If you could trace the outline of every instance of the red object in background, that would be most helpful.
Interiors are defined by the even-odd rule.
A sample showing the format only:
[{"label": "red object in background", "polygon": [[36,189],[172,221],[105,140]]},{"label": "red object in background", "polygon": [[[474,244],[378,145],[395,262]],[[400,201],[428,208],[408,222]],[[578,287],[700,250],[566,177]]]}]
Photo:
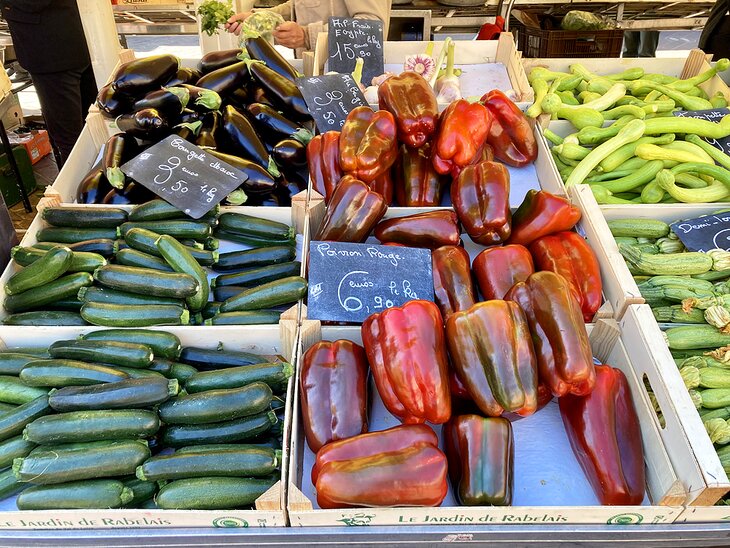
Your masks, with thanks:
[{"label": "red object in background", "polygon": [[498,38],[500,33],[504,30],[505,21],[504,17],[497,15],[495,19],[495,23],[487,23],[483,24],[478,33],[476,39],[479,40],[493,40]]}]

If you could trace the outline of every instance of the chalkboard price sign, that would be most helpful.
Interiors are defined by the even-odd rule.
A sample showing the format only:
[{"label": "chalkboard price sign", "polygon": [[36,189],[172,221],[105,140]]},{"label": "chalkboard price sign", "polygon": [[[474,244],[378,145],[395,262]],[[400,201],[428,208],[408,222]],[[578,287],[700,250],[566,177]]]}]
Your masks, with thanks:
[{"label": "chalkboard price sign", "polygon": [[352,77],[348,74],[333,74],[320,76],[298,78],[296,82],[300,90],[320,132],[333,130],[339,131],[342,127],[349,112],[359,106],[366,105],[365,98]]},{"label": "chalkboard price sign", "polygon": [[417,299],[434,301],[431,252],[426,249],[334,242],[312,241],[310,247],[308,317],[314,319],[360,323],[372,314]]},{"label": "chalkboard price sign", "polygon": [[679,238],[689,251],[696,251],[705,252],[717,248],[730,251],[730,212],[714,214],[692,219],[678,221],[670,225],[671,229]]},{"label": "chalkboard price sign", "polygon": [[383,42],[383,22],[374,20],[330,17],[328,27],[328,39],[329,71],[349,74],[353,72],[357,58],[363,58],[363,84],[368,86],[374,77],[382,75],[384,71]]},{"label": "chalkboard price sign", "polygon": [[120,167],[128,177],[141,184],[192,218],[199,218],[212,209],[230,193],[247,180],[247,175],[213,156],[179,136],[171,135],[146,150]]},{"label": "chalkboard price sign", "polygon": [[[688,117],[702,119],[714,122],[719,122],[722,118],[730,113],[730,109],[726,108],[717,108],[717,109],[693,111],[676,111],[672,113],[678,117]],[[717,139],[705,138],[704,140],[711,144],[726,154],[730,154],[730,137],[726,137],[721,139]]]}]

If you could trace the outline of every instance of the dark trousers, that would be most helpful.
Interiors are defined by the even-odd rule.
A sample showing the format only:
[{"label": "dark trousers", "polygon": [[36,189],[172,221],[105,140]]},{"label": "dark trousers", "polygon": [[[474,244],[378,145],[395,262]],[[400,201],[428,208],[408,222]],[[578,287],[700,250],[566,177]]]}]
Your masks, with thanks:
[{"label": "dark trousers", "polygon": [[623,57],[655,57],[659,39],[659,31],[624,31],[624,46]]},{"label": "dark trousers", "polygon": [[721,18],[710,32],[704,32],[700,41],[705,40],[703,48],[705,52],[714,54],[713,57],[714,62],[721,58],[730,56],[730,16],[725,15]]},{"label": "dark trousers", "polygon": [[81,132],[90,106],[94,103],[97,93],[97,89],[92,67],[90,65],[83,69],[75,69],[50,73],[30,73],[38,96],[42,112],[51,141],[58,153],[62,165],[65,162]]}]

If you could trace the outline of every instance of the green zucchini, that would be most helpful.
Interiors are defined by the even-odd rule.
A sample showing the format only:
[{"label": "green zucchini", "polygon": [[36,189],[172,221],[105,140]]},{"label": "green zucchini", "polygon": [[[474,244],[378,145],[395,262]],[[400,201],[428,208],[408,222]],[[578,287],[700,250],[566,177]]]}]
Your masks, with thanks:
[{"label": "green zucchini", "polygon": [[[72,312],[79,313],[82,303],[76,298],[68,298],[57,301],[45,306],[43,310],[58,312]],[[48,321],[54,321],[53,315],[51,316]],[[44,320],[39,316],[40,321]],[[61,316],[58,321],[62,321]],[[57,325],[65,325],[60,323]]]},{"label": "green zucchini", "polygon": [[82,305],[87,302],[96,302],[123,305],[147,305],[151,306],[162,305],[174,305],[182,308],[185,305],[183,300],[170,297],[161,297],[117,290],[106,287],[101,287],[93,286],[81,288],[78,294],[78,300]]},{"label": "green zucchini", "polygon": [[185,389],[189,394],[212,390],[236,388],[259,382],[266,383],[272,390],[277,391],[286,386],[288,379],[293,375],[293,368],[291,364],[284,362],[266,363],[209,371],[201,371],[191,376],[185,383]]},{"label": "green zucchini", "polygon": [[[66,273],[83,272],[92,272],[98,267],[103,266],[107,263],[106,259],[100,254],[88,252],[76,251],[73,253],[71,262]],[[35,247],[26,247],[16,246],[11,251],[11,255],[16,262],[22,266],[28,266],[44,257],[48,250],[39,249]],[[58,245],[66,245],[64,244],[55,244]]]},{"label": "green zucchini", "polygon": [[122,440],[120,441],[87,443],[85,448],[76,448],[68,450],[54,448],[46,452],[40,451],[26,457],[14,459],[13,470],[19,480],[36,484],[55,484],[73,481],[125,475],[134,473],[137,467],[152,456],[147,445],[134,440]]},{"label": "green zucchini", "polygon": [[9,404],[1,402],[0,403],[0,414],[2,414],[12,410],[16,408],[18,406],[14,404]]},{"label": "green zucchini", "polygon": [[713,266],[713,260],[711,256],[704,253],[692,252],[665,254],[647,254],[632,246],[619,243],[618,249],[629,265],[646,274],[659,275],[688,275],[699,274],[711,270]]},{"label": "green zucchini", "polygon": [[307,281],[299,276],[293,276],[266,283],[254,288],[249,289],[224,301],[220,308],[220,313],[247,310],[260,310],[293,303],[304,297],[307,291]]},{"label": "green zucchini", "polygon": [[78,411],[40,417],[26,426],[23,434],[25,439],[40,444],[54,444],[109,440],[142,438],[153,436],[158,430],[161,424],[155,412],[144,410],[91,410],[89,411]]},{"label": "green zucchini", "polygon": [[256,477],[267,476],[275,472],[280,463],[276,451],[270,448],[250,448],[252,449],[234,450],[209,451],[198,453],[177,453],[170,455],[152,457],[138,467],[136,473],[138,478],[145,481],[156,481],[171,480],[200,477]]},{"label": "green zucchini", "polygon": [[241,286],[226,285],[213,288],[213,293],[215,300],[221,303],[221,304],[230,298],[236,296],[249,288]]},{"label": "green zucchini", "polygon": [[194,445],[182,447],[175,450],[175,454],[179,455],[193,453],[216,452],[233,450],[231,451],[240,451],[250,449],[259,449],[263,448],[280,449],[280,445],[274,442],[272,438],[269,438],[266,443],[242,443],[220,444],[212,444]]},{"label": "green zucchini", "polygon": [[41,286],[47,284],[63,275],[68,269],[71,263],[73,255],[72,251],[66,247],[59,246],[48,251],[40,258],[32,264],[13,274],[7,281],[5,287],[6,294],[11,295],[21,293],[29,289]]},{"label": "green zucchini", "polygon": [[[107,258],[113,257],[117,250],[116,240],[108,239],[92,239],[66,245],[74,252],[85,252],[97,254]],[[37,247],[38,243],[33,245]]]},{"label": "green zucchini", "polygon": [[272,478],[262,479],[209,477],[207,478],[193,478],[173,481],[163,486],[157,495],[156,502],[158,507],[164,509],[189,509],[198,510],[237,509],[253,505],[255,501],[276,483],[276,479]]},{"label": "green zucchini", "polygon": [[257,237],[278,240],[293,238],[295,232],[293,227],[286,224],[257,217],[238,213],[227,212],[220,215],[218,219],[220,228],[231,233],[256,236]]},{"label": "green zucchini", "polygon": [[702,401],[702,407],[709,409],[716,409],[730,406],[730,389],[724,388],[719,388],[715,389],[706,389],[699,391]]},{"label": "green zucchini", "polygon": [[66,275],[42,286],[30,289],[20,294],[8,296],[5,300],[4,307],[9,313],[22,312],[27,310],[40,308],[55,301],[75,297],[81,287],[90,286],[93,282],[93,278],[89,273],[83,272],[79,272]]},{"label": "green zucchini", "polygon": [[238,234],[223,230],[217,229],[214,234],[220,239],[243,244],[250,247],[257,248],[276,246],[296,246],[296,239],[293,237],[289,239],[267,239],[249,235]]},{"label": "green zucchini", "polygon": [[153,351],[149,346],[135,343],[114,341],[76,340],[61,340],[51,344],[48,350],[50,357],[57,358],[93,362],[130,367],[149,368],[154,359]]},{"label": "green zucchini", "polygon": [[156,256],[133,249],[129,248],[118,251],[115,258],[115,259],[118,264],[135,267],[146,268],[168,272],[174,272],[173,268],[165,261]]},{"label": "green zucchini", "polygon": [[0,415],[0,441],[8,439],[21,433],[27,425],[33,422],[37,419],[52,412],[52,410],[48,403],[48,395],[43,395],[19,406],[13,410]]},{"label": "green zucchini", "polygon": [[198,372],[196,368],[190,365],[176,362],[172,362],[172,366],[168,378],[173,378],[178,380],[179,382],[184,383],[190,377]]},{"label": "green zucchini", "polygon": [[699,349],[704,348],[718,348],[730,344],[730,334],[723,333],[715,327],[710,325],[690,325],[670,328],[665,333],[668,343],[669,348],[675,350]]},{"label": "green zucchini", "polygon": [[257,248],[241,251],[236,251],[220,254],[216,263],[211,268],[216,271],[242,270],[243,269],[264,266],[293,261],[295,260],[296,252],[295,248],[288,246],[274,246],[270,247]]},{"label": "green zucchini", "polygon": [[210,291],[209,288],[207,273],[183,245],[176,241],[173,237],[167,235],[163,235],[156,241],[156,245],[160,253],[167,262],[176,272],[191,275],[198,283],[198,289],[196,293],[186,299],[189,309],[194,312],[200,311],[208,301]]},{"label": "green zucchini", "polygon": [[244,325],[267,324],[278,324],[281,316],[281,312],[274,310],[257,310],[253,311],[239,311],[215,314],[212,318],[204,320],[204,325]]},{"label": "green zucchini", "polygon": [[629,218],[625,219],[619,219],[606,221],[614,237],[619,236],[633,237],[658,238],[664,237],[668,235],[670,231],[669,225],[663,221],[652,219],[638,219]]},{"label": "green zucchini", "polygon": [[175,334],[163,331],[140,329],[108,329],[95,331],[86,334],[81,337],[84,340],[113,341],[128,342],[146,345],[152,348],[153,352],[156,357],[163,357],[171,359],[179,358],[182,348],[180,340]]},{"label": "green zucchini", "polygon": [[22,381],[19,377],[11,376],[0,376],[0,402],[20,405],[34,400],[39,397],[47,395],[48,391],[44,389],[31,386]]},{"label": "green zucchini", "polygon": [[119,508],[130,502],[134,497],[132,490],[126,487],[119,480],[103,479],[97,480],[85,480],[52,485],[39,485],[28,488],[18,495],[16,503],[19,510],[89,509],[112,508]]},{"label": "green zucchini", "polygon": [[2,351],[0,354],[0,375],[18,375],[24,366],[33,361],[39,359],[38,356],[12,351]]},{"label": "green zucchini", "polygon": [[197,444],[228,443],[252,439],[268,432],[277,421],[275,413],[269,412],[249,416],[233,420],[211,424],[187,425],[172,426],[166,427],[162,435],[162,443],[169,447],[178,447]]},{"label": "green zucchini", "polygon": [[219,349],[210,349],[195,347],[184,347],[179,358],[181,362],[191,365],[201,370],[220,369],[262,363],[266,361],[265,357],[257,354],[241,351],[235,351]]},{"label": "green zucchini", "polygon": [[[158,221],[174,219],[191,219],[187,215],[178,208],[161,199],[155,199],[136,206],[129,212],[129,221],[139,222],[140,221]],[[205,214],[201,219],[206,219],[210,217],[216,217],[221,207],[217,205],[214,209]]]},{"label": "green zucchini", "polygon": [[730,388],[730,370],[718,367],[705,367],[699,369],[700,379],[700,387],[707,388]]},{"label": "green zucchini", "polygon": [[14,459],[27,456],[36,446],[34,443],[24,440],[21,434],[19,435],[0,442],[0,468],[4,468],[12,466]]},{"label": "green zucchini", "polygon": [[220,306],[222,303],[218,301],[209,301],[206,305],[201,312],[202,319],[207,319],[211,318],[216,315],[219,311]]},{"label": "green zucchini", "polygon": [[24,491],[23,490],[29,487],[29,484],[19,482],[13,472],[11,467],[6,470],[0,472],[0,501]]},{"label": "green zucchini", "polygon": [[299,275],[301,271],[301,263],[297,261],[293,261],[279,264],[247,269],[235,273],[218,275],[212,282],[212,287],[225,286],[233,286],[250,287],[287,277]]},{"label": "green zucchini", "polygon": [[199,283],[195,278],[187,274],[161,272],[148,269],[115,265],[108,265],[97,269],[94,273],[94,279],[103,285],[119,290],[163,297],[186,298],[195,295],[199,288]]},{"label": "green zucchini", "polygon": [[88,207],[61,206],[57,207],[48,207],[42,210],[41,218],[49,224],[57,227],[88,228],[115,228],[123,223],[127,221],[127,212],[121,208],[103,207]]},{"label": "green zucchini", "polygon": [[79,326],[88,325],[78,312],[51,310],[46,310],[42,311],[32,311],[8,315],[2,322],[5,325],[28,326]]},{"label": "green zucchini", "polygon": [[119,234],[119,228],[82,228],[60,227],[48,227],[39,230],[35,237],[39,241],[48,241],[62,243],[76,243],[93,239],[115,239]]},{"label": "green zucchini", "polygon": [[177,238],[204,239],[212,235],[212,229],[208,223],[203,221],[183,220],[174,220],[133,222],[126,222],[120,226],[120,233],[124,237],[128,231],[134,228],[139,228],[149,230],[153,230],[159,234],[165,234]]},{"label": "green zucchini", "polygon": [[123,367],[117,367],[115,368],[128,374],[130,379],[143,379],[147,378],[164,379],[166,378],[161,373],[147,369],[139,369]]},{"label": "green zucchini", "polygon": [[81,309],[81,315],[89,324],[112,327],[146,327],[156,325],[186,325],[189,321],[189,311],[179,306],[173,305],[124,305],[96,302],[86,302]]},{"label": "green zucchini", "polygon": [[133,491],[133,499],[124,505],[129,508],[139,507],[142,504],[152,499],[157,492],[157,484],[153,482],[142,481],[135,477],[123,480],[124,486]]},{"label": "green zucchini", "polygon": [[84,386],[103,383],[120,381],[128,378],[127,374],[115,368],[71,359],[51,359],[36,360],[24,367],[19,376],[20,380],[29,386],[61,388],[67,386]]},{"label": "green zucchini", "polygon": [[179,396],[161,404],[158,410],[160,418],[165,424],[176,425],[184,425],[205,424],[231,420],[261,413],[269,408],[273,395],[270,387],[263,383],[257,382],[238,388],[213,390],[192,394]]},{"label": "green zucchini", "polygon": [[170,397],[176,395],[179,389],[179,385],[176,379],[169,380],[162,378],[148,377],[150,378],[131,378],[116,382],[83,387],[67,387],[51,391],[49,395],[49,405],[58,412],[92,410],[149,408],[167,401]]},{"label": "green zucchini", "polygon": [[[125,236],[125,242],[132,248],[156,256],[161,256],[159,251],[156,246],[155,243],[161,234],[148,230],[139,228],[135,228],[128,231]],[[200,249],[192,247],[186,246],[186,250],[202,265],[209,266],[215,263],[218,259],[218,252]]]}]

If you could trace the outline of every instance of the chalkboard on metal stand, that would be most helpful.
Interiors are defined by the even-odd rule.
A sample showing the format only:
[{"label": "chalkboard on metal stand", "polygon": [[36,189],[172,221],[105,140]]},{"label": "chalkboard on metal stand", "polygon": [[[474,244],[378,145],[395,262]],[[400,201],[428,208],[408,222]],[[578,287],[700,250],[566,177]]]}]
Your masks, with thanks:
[{"label": "chalkboard on metal stand", "polygon": [[302,94],[319,131],[323,132],[331,130],[340,131],[349,112],[359,106],[367,105],[364,97],[358,86],[349,74],[332,74],[328,75],[298,78],[296,83]]},{"label": "chalkboard on metal stand", "polygon": [[685,220],[676,221],[670,225],[672,230],[679,238],[689,251],[707,252],[713,249],[722,249],[730,252],[730,212],[721,213]]},{"label": "chalkboard on metal stand", "polygon": [[382,75],[384,71],[383,40],[383,22],[375,20],[330,17],[328,27],[328,71],[349,74],[353,72],[357,58],[363,58],[363,74],[362,83],[366,86],[370,85],[373,78]]},{"label": "chalkboard on metal stand", "polygon": [[179,136],[171,135],[152,146],[122,166],[122,171],[130,178],[144,186],[192,218],[199,218],[212,209],[228,195],[248,179],[246,174],[213,156]]},{"label": "chalkboard on metal stand", "polygon": [[[716,109],[693,111],[677,111],[673,112],[673,115],[679,117],[687,117],[701,119],[717,123],[725,116],[730,114],[730,109],[726,108],[718,108]],[[724,137],[726,138],[717,139],[705,138],[704,140],[711,144],[726,154],[730,154],[730,137]]]}]

